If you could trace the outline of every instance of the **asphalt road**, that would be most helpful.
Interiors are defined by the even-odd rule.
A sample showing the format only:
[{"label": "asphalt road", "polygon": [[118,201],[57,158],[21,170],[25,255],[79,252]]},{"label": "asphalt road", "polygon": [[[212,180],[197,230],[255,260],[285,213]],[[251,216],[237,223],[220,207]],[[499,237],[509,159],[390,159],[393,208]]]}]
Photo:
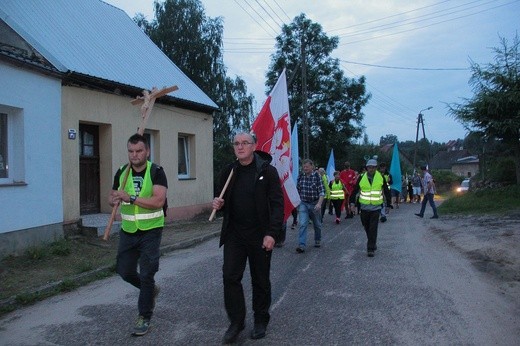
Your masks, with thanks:
[{"label": "asphalt road", "polygon": [[[489,278],[474,268],[469,261],[434,235],[429,233],[426,226],[437,220],[419,219],[412,214],[417,211],[417,205],[404,205],[392,212],[387,223],[380,224],[378,247],[375,258],[367,258],[365,250],[366,238],[358,217],[335,225],[333,216],[325,215],[322,245],[319,249],[310,246],[305,254],[295,254],[297,230],[288,230],[286,246],[274,251],[272,267],[273,301],[271,322],[265,339],[254,341],[248,338],[252,322],[249,271],[245,272],[244,283],[249,308],[246,330],[240,334],[237,344],[287,345],[518,345],[520,341],[520,303],[501,293]],[[139,338],[130,336],[136,314],[137,291],[118,277],[109,278],[47,300],[4,316],[0,321],[0,345],[218,345],[228,325],[223,304],[221,269],[222,255],[217,237],[192,248],[175,251],[163,257],[157,279],[161,289],[149,334]],[[312,230],[309,235],[309,246],[313,237]]]}]

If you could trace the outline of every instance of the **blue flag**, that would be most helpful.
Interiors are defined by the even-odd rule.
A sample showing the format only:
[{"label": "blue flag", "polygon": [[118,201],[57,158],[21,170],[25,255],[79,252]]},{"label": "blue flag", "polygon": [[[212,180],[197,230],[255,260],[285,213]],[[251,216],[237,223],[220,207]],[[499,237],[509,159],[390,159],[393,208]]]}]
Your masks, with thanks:
[{"label": "blue flag", "polygon": [[400,163],[399,153],[397,141],[394,145],[392,158],[389,171],[392,176],[392,183],[390,187],[395,190],[399,191],[401,194],[402,186],[402,177]]},{"label": "blue flag", "polygon": [[299,172],[299,157],[298,136],[297,124],[295,121],[295,123],[292,130],[291,137],[291,150],[292,172],[292,176],[295,183],[296,183],[298,178]]},{"label": "blue flag", "polygon": [[333,149],[331,149],[331,151],[327,165],[326,169],[326,173],[329,181],[335,180],[334,179],[335,165],[335,161],[333,151]]}]

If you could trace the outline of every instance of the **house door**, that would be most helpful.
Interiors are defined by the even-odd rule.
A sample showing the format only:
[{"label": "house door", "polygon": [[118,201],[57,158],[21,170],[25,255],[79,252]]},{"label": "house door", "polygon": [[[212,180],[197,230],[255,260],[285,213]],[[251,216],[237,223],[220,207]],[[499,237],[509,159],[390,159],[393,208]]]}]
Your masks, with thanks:
[{"label": "house door", "polygon": [[99,166],[99,131],[98,126],[92,125],[80,124],[79,129],[79,138],[80,180],[80,214],[91,214],[100,212],[100,189]]}]

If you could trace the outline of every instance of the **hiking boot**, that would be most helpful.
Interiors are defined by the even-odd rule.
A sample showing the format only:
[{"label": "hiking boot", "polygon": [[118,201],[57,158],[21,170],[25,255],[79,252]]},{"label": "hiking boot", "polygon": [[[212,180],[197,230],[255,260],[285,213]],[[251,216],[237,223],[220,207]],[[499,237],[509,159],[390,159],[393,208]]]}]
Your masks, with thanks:
[{"label": "hiking boot", "polygon": [[136,323],[134,327],[134,332],[133,330],[132,336],[141,336],[145,335],[148,331],[150,326],[150,319],[145,319],[143,316],[139,316]]}]

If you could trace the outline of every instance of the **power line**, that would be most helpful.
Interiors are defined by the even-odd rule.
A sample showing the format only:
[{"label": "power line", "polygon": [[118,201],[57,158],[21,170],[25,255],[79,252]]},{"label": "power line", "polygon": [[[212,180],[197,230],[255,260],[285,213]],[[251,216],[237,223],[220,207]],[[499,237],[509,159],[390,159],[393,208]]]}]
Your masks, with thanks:
[{"label": "power line", "polygon": [[234,0],[237,5],[253,19],[271,38],[273,38],[271,34],[263,27],[261,23],[257,21],[257,19],[253,16],[242,6],[238,0]]},{"label": "power line", "polygon": [[[266,23],[269,28],[276,34],[274,35],[278,35],[278,31],[272,27],[260,13],[250,4],[248,0],[244,0],[247,5],[255,12],[258,17],[260,17],[264,23]],[[236,0],[234,1],[237,2]]]},{"label": "power line", "polygon": [[[278,27],[282,27],[281,26],[272,16],[264,7],[265,6],[262,6],[258,0],[255,0],[255,1],[260,7],[271,19]],[[283,21],[282,22],[283,24]]]},{"label": "power line", "polygon": [[468,68],[426,68],[408,67],[404,67],[388,66],[373,64],[364,63],[349,61],[340,59],[341,62],[351,64],[367,66],[374,67],[390,69],[408,70],[427,71],[466,71],[470,69]]},{"label": "power line", "polygon": [[275,15],[280,21],[283,24],[285,24],[284,20],[278,15],[278,12],[273,9],[267,2],[267,1],[264,0],[264,2],[266,5]]},{"label": "power line", "polygon": [[[482,0],[478,0],[467,4],[460,5],[426,14],[415,17],[389,23],[383,24],[362,30],[342,35],[340,33],[339,37],[349,37],[362,35],[379,31],[378,29],[391,29],[409,25],[419,23],[425,20],[432,20],[438,18],[444,17],[469,10],[479,7],[484,6],[500,0],[495,0],[489,1],[483,4],[473,5],[475,6],[468,7],[447,13],[445,12],[481,1]],[[490,9],[486,9],[485,11]]]},{"label": "power line", "polygon": [[354,27],[361,26],[369,24],[383,20],[395,17],[402,16],[402,15],[414,12],[431,7],[439,5],[446,2],[448,2],[451,0],[446,0],[438,3],[423,7],[404,12],[385,17],[353,25],[341,28],[329,30],[329,32],[338,31],[351,28]]},{"label": "power line", "polygon": [[392,36],[404,33],[418,30],[426,28],[440,24],[456,20],[468,17],[482,13],[501,7],[509,5],[516,2],[520,1],[520,0],[516,0],[505,4],[500,5],[490,8],[465,15],[456,17],[426,25],[415,28],[400,31],[392,33],[381,35],[359,40],[341,43],[339,46],[343,46],[345,45],[368,41],[385,37]]},{"label": "power line", "polygon": [[290,22],[291,20],[291,19],[287,14],[284,9],[280,6],[276,0],[274,0],[274,2],[278,7],[285,15],[288,19]]}]

